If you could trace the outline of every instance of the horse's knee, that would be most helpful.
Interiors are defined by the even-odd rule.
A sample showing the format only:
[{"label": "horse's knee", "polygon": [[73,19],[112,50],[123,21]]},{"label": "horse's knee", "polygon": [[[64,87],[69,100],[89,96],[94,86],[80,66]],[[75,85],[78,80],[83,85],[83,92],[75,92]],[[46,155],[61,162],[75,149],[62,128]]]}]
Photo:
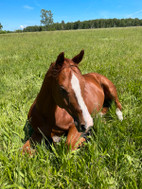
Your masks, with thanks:
[{"label": "horse's knee", "polygon": [[81,146],[82,146],[85,141],[86,141],[85,138],[81,137],[82,138],[77,138],[76,140],[68,142],[67,140],[66,144],[68,145],[68,149],[75,150],[76,150]]},{"label": "horse's knee", "polygon": [[70,148],[72,150],[76,150],[78,147],[82,145],[82,143],[86,141],[85,138],[81,137],[81,134],[83,133],[78,132],[75,126],[70,129],[68,134],[67,137],[66,143],[69,149]]}]

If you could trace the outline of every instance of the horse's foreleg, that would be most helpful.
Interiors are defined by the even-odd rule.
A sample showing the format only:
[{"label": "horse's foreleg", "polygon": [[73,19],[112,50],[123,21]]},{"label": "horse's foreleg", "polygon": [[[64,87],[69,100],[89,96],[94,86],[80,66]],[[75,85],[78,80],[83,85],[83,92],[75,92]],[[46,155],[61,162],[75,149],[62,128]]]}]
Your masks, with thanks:
[{"label": "horse's foreleg", "polygon": [[78,132],[75,126],[75,125],[71,127],[70,128],[68,132],[66,143],[68,146],[68,148],[71,148],[71,150],[76,150],[80,145],[81,147],[82,143],[86,141],[85,138],[81,137],[82,133]]}]

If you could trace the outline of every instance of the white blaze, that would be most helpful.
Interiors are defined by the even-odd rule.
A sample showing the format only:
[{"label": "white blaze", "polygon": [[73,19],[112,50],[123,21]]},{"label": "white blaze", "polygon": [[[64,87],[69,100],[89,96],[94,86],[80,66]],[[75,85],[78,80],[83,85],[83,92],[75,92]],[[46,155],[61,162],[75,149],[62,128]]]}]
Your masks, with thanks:
[{"label": "white blaze", "polygon": [[72,89],[73,89],[77,99],[79,105],[82,111],[84,120],[85,122],[85,126],[87,130],[90,126],[93,126],[93,120],[88,111],[87,107],[81,94],[81,91],[79,81],[77,77],[73,74],[72,73],[71,86],[72,84]]}]

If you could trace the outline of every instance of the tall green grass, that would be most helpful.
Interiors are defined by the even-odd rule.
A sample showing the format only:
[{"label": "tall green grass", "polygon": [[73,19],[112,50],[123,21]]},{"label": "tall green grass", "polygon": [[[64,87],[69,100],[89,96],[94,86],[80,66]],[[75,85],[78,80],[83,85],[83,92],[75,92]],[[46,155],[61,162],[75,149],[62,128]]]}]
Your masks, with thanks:
[{"label": "tall green grass", "polygon": [[[137,28],[84,30],[34,33],[13,34],[0,35],[0,189],[13,188],[21,189],[26,188],[30,189],[41,188],[95,188],[110,189],[125,188],[129,189],[134,188],[142,188],[141,178],[142,164],[141,166],[142,150],[142,51],[142,27]],[[115,108],[114,103],[109,113],[103,118],[94,118],[94,130],[89,142],[76,151],[68,152],[65,146],[65,138],[58,144],[50,150],[45,147],[44,143],[41,145],[37,145],[37,154],[32,157],[21,154],[20,149],[23,145],[24,133],[23,129],[27,116],[28,111],[40,88],[45,74],[51,62],[55,61],[58,54],[64,50],[66,57],[71,58],[83,49],[85,50],[85,55],[80,67],[82,73],[93,72],[97,72],[106,76],[116,85],[118,91],[118,95],[123,107],[124,120],[120,123],[115,114]]]}]

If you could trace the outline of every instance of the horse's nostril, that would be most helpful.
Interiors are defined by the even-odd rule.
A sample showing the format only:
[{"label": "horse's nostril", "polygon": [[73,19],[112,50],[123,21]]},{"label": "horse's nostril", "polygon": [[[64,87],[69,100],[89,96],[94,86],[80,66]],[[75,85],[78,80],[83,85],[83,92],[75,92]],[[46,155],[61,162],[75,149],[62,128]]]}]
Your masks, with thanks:
[{"label": "horse's nostril", "polygon": [[85,125],[81,125],[81,129],[83,133],[84,131],[85,133],[86,129]]}]

